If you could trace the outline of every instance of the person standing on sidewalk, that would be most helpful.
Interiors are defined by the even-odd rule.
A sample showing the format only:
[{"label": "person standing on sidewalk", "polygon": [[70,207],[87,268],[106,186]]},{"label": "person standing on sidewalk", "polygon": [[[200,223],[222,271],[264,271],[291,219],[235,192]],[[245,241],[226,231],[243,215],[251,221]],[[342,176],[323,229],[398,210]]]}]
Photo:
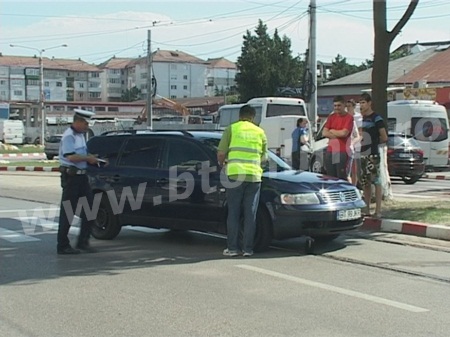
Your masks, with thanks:
[{"label": "person standing on sidewalk", "polygon": [[296,170],[302,169],[303,170],[308,170],[308,151],[303,150],[302,147],[307,147],[309,142],[308,131],[307,127],[308,121],[306,118],[302,117],[297,120],[296,127],[292,133],[292,151],[291,156],[292,164],[292,168]]},{"label": "person standing on sidewalk", "polygon": [[[238,121],[230,125],[224,132],[218,147],[217,159],[220,166],[224,166],[229,180],[226,188],[228,208],[227,225],[227,248],[223,251],[223,255],[232,257],[238,256],[242,250],[244,258],[253,255],[254,238],[256,229],[256,215],[258,207],[262,175],[262,162],[266,160],[267,150],[267,139],[264,131],[253,123],[256,112],[254,108],[249,105],[245,105],[240,108]],[[243,223],[244,227],[242,248],[239,243],[239,235],[241,220],[241,213],[243,217]]]},{"label": "person standing on sidewalk", "polygon": [[366,215],[370,217],[370,208],[372,191],[370,185],[375,184],[375,195],[376,207],[374,216],[377,218],[381,218],[381,212],[382,192],[380,174],[380,160],[379,145],[386,143],[388,138],[385,124],[383,118],[374,112],[371,105],[372,101],[371,96],[367,93],[363,93],[360,98],[360,107],[363,118],[362,128],[363,132],[363,137],[361,145],[361,184],[364,189],[364,199],[367,205]]},{"label": "person standing on sidewalk", "polygon": [[341,96],[336,96],[333,101],[334,112],[330,114],[323,129],[323,136],[329,139],[327,150],[325,157],[325,164],[326,174],[330,176],[337,177],[344,180],[348,180],[348,172],[347,172],[350,149],[350,138],[353,127],[353,116],[347,113],[345,109],[345,99]]},{"label": "person standing on sidewalk", "polygon": [[356,104],[354,100],[351,99],[346,102],[346,108],[347,112],[353,116],[354,120],[353,129],[351,134],[350,155],[348,163],[348,178],[349,182],[356,186],[358,185],[360,170],[361,165],[360,154],[362,135],[362,116],[360,112],[355,111]]},{"label": "person standing on sidewalk", "polygon": [[[77,254],[82,251],[92,253],[97,251],[89,245],[90,231],[95,219],[87,219],[85,206],[92,209],[93,199],[93,194],[89,185],[86,170],[88,164],[94,165],[99,163],[98,158],[94,155],[87,153],[85,134],[89,126],[88,122],[94,113],[75,108],[75,112],[72,125],[64,132],[60,142],[59,155],[59,159],[61,176],[62,198],[61,202],[57,240],[57,254]],[[83,206],[80,216],[81,218],[81,224],[76,249],[71,246],[68,236],[69,230],[78,206]]]}]

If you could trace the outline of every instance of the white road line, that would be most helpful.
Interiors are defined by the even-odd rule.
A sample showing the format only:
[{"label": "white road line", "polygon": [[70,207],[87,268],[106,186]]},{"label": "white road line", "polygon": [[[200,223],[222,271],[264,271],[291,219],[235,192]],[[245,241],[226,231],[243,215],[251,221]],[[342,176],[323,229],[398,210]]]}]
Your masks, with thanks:
[{"label": "white road line", "polygon": [[[0,213],[11,213],[15,214],[19,212],[32,212],[36,210],[34,209],[17,209],[15,210],[0,210]],[[40,210],[38,211],[59,211],[60,209],[59,207],[55,208],[56,207],[50,208],[37,208],[39,207],[35,208]]]},{"label": "white road line", "polygon": [[435,196],[425,196],[410,194],[394,193],[394,200],[396,196],[403,197],[419,198],[426,199],[433,199],[437,197]]},{"label": "white road line", "polygon": [[394,301],[379,297],[354,291],[342,288],[313,281],[308,280],[285,274],[248,265],[237,265],[236,267],[247,270],[259,273],[305,285],[318,288],[329,291],[365,300],[380,304],[386,305],[400,309],[416,313],[428,312],[430,310],[424,308],[418,307],[403,303]]},{"label": "white road line", "polygon": [[0,227],[0,238],[13,243],[24,242],[40,241],[39,239],[35,238],[34,237],[19,233],[20,232],[13,231],[6,229]]}]

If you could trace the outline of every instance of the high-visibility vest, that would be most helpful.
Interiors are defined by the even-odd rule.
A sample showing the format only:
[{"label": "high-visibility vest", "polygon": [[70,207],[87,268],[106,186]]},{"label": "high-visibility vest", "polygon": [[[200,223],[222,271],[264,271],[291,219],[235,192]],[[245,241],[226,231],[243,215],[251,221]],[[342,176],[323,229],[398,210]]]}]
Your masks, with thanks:
[{"label": "high-visibility vest", "polygon": [[227,158],[227,176],[240,175],[249,175],[257,177],[259,181],[262,175],[261,160],[263,150],[263,140],[265,137],[264,131],[253,123],[248,121],[239,121],[231,125],[231,138]]}]

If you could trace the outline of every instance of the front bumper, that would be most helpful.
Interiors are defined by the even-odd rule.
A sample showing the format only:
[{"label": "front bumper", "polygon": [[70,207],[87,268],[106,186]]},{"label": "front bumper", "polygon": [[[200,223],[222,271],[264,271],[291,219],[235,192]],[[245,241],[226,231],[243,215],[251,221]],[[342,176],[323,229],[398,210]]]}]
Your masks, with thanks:
[{"label": "front bumper", "polygon": [[339,210],[362,209],[367,205],[361,199],[354,202],[336,205],[327,204],[304,206],[273,205],[271,214],[273,225],[273,233],[274,239],[282,239],[303,236],[303,235],[316,236],[331,235],[355,229],[361,226],[363,222],[363,217],[355,219],[343,221],[337,220],[337,214]]}]

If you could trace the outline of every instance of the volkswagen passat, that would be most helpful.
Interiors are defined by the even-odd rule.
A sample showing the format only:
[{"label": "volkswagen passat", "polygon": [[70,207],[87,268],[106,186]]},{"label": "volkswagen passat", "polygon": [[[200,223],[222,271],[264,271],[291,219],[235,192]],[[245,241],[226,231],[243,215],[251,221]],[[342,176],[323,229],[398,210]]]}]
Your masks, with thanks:
[{"label": "volkswagen passat", "polygon": [[[119,233],[122,226],[129,225],[182,230],[192,230],[226,234],[227,203],[225,189],[228,179],[217,165],[216,151],[222,133],[210,132],[165,132],[131,131],[127,132],[111,132],[90,139],[88,143],[89,151],[109,160],[109,166],[99,168],[92,165],[88,171],[91,186],[96,194],[99,206],[93,236],[98,239],[114,239]],[[348,182],[324,175],[303,171],[296,171],[270,151],[268,162],[264,164],[264,170],[257,219],[257,230],[255,240],[255,250],[267,249],[273,239],[286,239],[305,235],[331,241],[343,232],[357,228],[362,224],[361,210],[365,205],[358,190]]]}]

